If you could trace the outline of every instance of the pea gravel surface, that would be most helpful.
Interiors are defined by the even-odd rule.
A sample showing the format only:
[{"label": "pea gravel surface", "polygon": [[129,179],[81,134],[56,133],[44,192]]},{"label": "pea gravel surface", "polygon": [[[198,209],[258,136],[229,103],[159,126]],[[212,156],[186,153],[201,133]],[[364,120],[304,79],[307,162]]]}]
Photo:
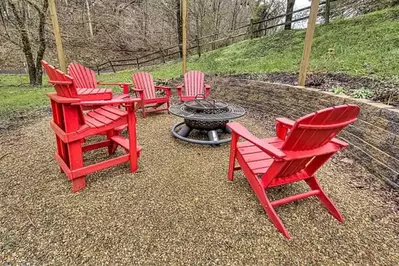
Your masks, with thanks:
[{"label": "pea gravel surface", "polygon": [[[49,126],[50,117],[11,131],[3,131],[0,140],[0,265],[282,265],[399,265],[398,217],[397,207],[391,199],[364,180],[378,180],[343,154],[337,155],[320,170],[319,178],[322,185],[341,211],[345,220],[343,224],[336,221],[314,197],[278,207],[277,211],[292,236],[292,240],[286,240],[274,227],[261,207],[244,176],[238,171],[233,182],[227,181],[228,145],[215,148],[180,142],[171,136],[170,127],[180,119],[166,114],[157,114],[138,121],[138,140],[143,149],[138,172],[131,174],[127,163],[87,176],[87,189],[79,193],[72,194],[70,182],[60,173],[53,157],[56,142]],[[241,122],[259,137],[273,136],[272,128],[274,118],[250,114]],[[292,185],[269,190],[269,196],[274,199],[306,190],[305,184],[297,183]],[[86,154],[85,159],[89,164],[107,157],[105,149]]]}]

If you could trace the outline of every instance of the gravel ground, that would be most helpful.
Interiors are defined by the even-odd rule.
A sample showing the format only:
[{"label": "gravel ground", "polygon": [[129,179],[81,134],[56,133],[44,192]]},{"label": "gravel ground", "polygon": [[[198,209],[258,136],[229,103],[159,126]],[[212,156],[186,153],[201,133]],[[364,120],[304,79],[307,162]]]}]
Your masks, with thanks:
[{"label": "gravel ground", "polygon": [[[71,185],[59,171],[53,158],[54,138],[48,126],[49,117],[16,130],[3,131],[0,141],[0,264],[37,265],[123,264],[132,265],[185,265],[189,264],[206,265],[212,264],[227,265],[336,265],[340,264],[375,265],[399,265],[398,214],[394,203],[381,195],[381,191],[369,189],[361,180],[373,180],[373,176],[342,154],[337,156],[320,171],[319,178],[322,185],[341,210],[346,222],[342,224],[336,221],[316,199],[307,199],[279,207],[277,211],[291,234],[292,240],[286,240],[274,227],[267,217],[242,174],[238,173],[234,182],[227,182],[228,145],[216,148],[192,145],[174,140],[169,131],[172,124],[180,120],[165,114],[159,114],[139,121],[138,128],[139,141],[143,148],[138,173],[130,174],[127,165],[122,165],[88,176],[88,186],[83,192],[75,194],[71,193]],[[241,122],[260,137],[272,136],[271,125],[273,118],[257,117],[252,114]],[[271,190],[271,197],[276,198],[304,190],[305,186],[299,183],[287,187]],[[107,156],[105,151],[88,153],[88,162]]]}]

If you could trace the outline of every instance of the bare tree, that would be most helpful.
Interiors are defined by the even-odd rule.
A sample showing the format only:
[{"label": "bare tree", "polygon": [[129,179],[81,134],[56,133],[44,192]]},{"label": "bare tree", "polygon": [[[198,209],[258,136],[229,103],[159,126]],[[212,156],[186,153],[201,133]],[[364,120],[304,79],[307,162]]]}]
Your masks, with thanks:
[{"label": "bare tree", "polygon": [[[2,37],[6,39],[22,50],[27,64],[30,82],[32,86],[42,85],[42,72],[41,61],[43,58],[46,47],[45,29],[46,21],[46,17],[48,6],[48,0],[42,0],[42,4],[39,4],[30,0],[4,0],[4,1],[0,8],[3,30]],[[28,7],[32,7],[36,12],[35,14],[30,14]]]}]

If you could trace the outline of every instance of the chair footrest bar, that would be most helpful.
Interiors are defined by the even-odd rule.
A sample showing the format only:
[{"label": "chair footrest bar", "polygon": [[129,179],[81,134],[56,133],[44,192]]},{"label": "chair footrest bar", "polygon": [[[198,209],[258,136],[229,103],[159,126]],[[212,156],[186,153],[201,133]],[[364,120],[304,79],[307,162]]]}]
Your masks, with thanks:
[{"label": "chair footrest bar", "polygon": [[93,144],[87,145],[82,147],[82,151],[85,152],[100,148],[105,147],[107,147],[110,143],[109,139],[104,141]]},{"label": "chair footrest bar", "polygon": [[239,167],[234,167],[234,171],[239,170],[241,170],[241,167],[237,166]]},{"label": "chair footrest bar", "polygon": [[124,148],[125,150],[129,151],[130,147],[129,149],[129,140],[123,137],[118,135],[119,136],[114,136],[110,139],[113,141]]},{"label": "chair footrest bar", "polygon": [[125,125],[124,125],[117,127],[114,129],[116,132],[120,132],[127,128],[127,124]]},{"label": "chair footrest bar", "polygon": [[284,198],[270,202],[273,207],[275,207],[298,200],[306,198],[317,195],[322,191],[319,190],[312,190],[307,192],[299,194],[298,194]]},{"label": "chair footrest bar", "polygon": [[[130,149],[129,144],[129,140],[119,135],[118,136],[114,136],[110,139],[119,145],[127,151],[131,150]],[[138,144],[136,150],[138,154],[139,154],[142,148]]]}]

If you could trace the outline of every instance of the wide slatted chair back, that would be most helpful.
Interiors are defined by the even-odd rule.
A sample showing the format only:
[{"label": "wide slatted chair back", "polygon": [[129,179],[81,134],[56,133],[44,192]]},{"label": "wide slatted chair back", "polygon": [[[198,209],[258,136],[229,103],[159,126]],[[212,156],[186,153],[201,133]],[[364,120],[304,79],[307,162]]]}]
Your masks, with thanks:
[{"label": "wide slatted chair back", "polygon": [[308,156],[303,156],[299,159],[293,159],[282,168],[281,169],[276,176],[276,178],[291,176],[305,169],[316,156],[313,156],[311,151],[319,148],[328,143],[345,127],[355,121],[359,113],[360,109],[357,105],[344,105],[328,108],[305,116],[297,120],[286,139],[281,148],[282,151],[301,152],[308,151]]},{"label": "wide slatted chair back", "polygon": [[92,70],[78,63],[74,62],[75,63],[71,63],[68,67],[68,74],[74,78],[77,88],[98,88],[95,72]]},{"label": "wide slatted chair back", "polygon": [[49,78],[49,83],[50,83],[55,86],[54,87],[56,91],[58,96],[60,96],[70,98],[77,98],[78,96],[76,87],[73,81],[74,81],[72,77],[65,74],[43,60],[42,65],[47,74]]},{"label": "wide slatted chair back", "polygon": [[[72,131],[79,127],[85,123],[83,112],[81,106],[67,106],[56,102],[52,100],[52,104],[53,118],[54,122],[61,128],[67,131]],[[56,91],[56,94],[61,97],[78,99],[77,89],[74,83],[74,79],[68,75],[65,74],[51,65],[46,62],[47,61],[42,60],[42,65],[47,74],[49,78],[49,83],[53,85]]]},{"label": "wide slatted chair back", "polygon": [[135,88],[139,90],[143,90],[144,99],[154,99],[157,97],[155,88],[153,78],[149,73],[143,72],[138,72],[131,75],[134,83]]},{"label": "wide slatted chair back", "polygon": [[184,74],[184,95],[187,96],[196,96],[199,94],[205,94],[205,74],[199,71],[190,71]]}]

